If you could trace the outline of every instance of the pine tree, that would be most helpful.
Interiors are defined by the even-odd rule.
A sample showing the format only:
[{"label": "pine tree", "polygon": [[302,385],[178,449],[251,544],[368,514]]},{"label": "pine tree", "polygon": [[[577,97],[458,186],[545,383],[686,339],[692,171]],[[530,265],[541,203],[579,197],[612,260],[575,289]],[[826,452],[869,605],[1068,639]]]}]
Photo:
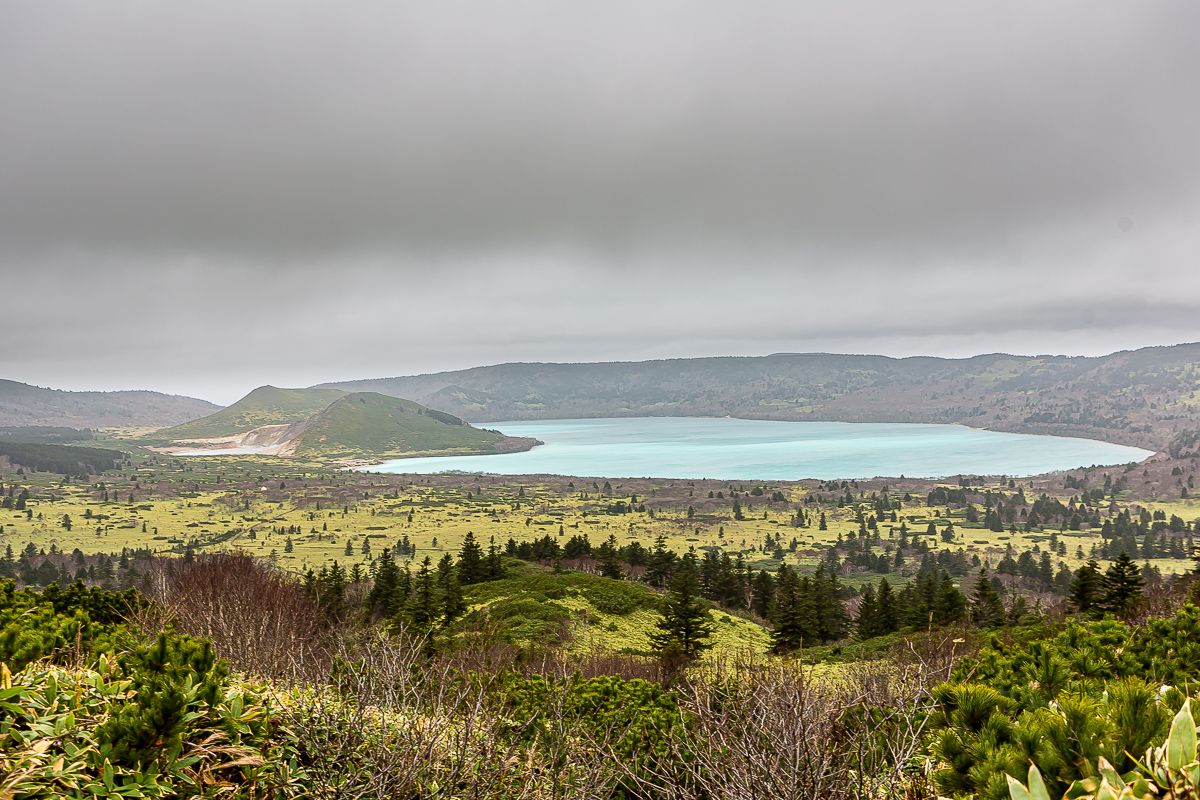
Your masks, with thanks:
[{"label": "pine tree", "polygon": [[817,636],[821,642],[835,641],[845,637],[850,622],[840,595],[840,586],[835,573],[826,571],[824,564],[818,566],[812,581],[812,597],[817,619]]},{"label": "pine tree", "polygon": [[775,587],[775,581],[771,574],[761,569],[753,579],[751,590],[751,607],[755,614],[764,619],[769,618],[774,601]]},{"label": "pine tree", "polygon": [[807,578],[801,580],[790,566],[783,564],[780,568],[776,578],[775,599],[772,615],[772,649],[777,652],[790,652],[816,640],[817,623],[811,586]]},{"label": "pine tree", "polygon": [[667,657],[679,657],[686,661],[694,660],[700,652],[712,645],[708,640],[714,630],[708,607],[700,596],[698,574],[694,553],[688,553],[679,561],[671,581],[671,588],[663,603],[662,617],[657,624],[658,632],[651,635],[651,642]]},{"label": "pine tree", "polygon": [[1139,569],[1126,552],[1122,551],[1105,573],[1102,584],[1101,606],[1104,610],[1120,615],[1131,610],[1142,597],[1143,582]]},{"label": "pine tree", "polygon": [[666,587],[670,581],[675,560],[675,554],[667,548],[665,536],[660,534],[656,539],[654,549],[651,554],[646,574],[647,582],[656,587]]},{"label": "pine tree", "polygon": [[447,626],[451,623],[465,611],[465,606],[457,574],[454,568],[452,555],[446,554],[439,561],[437,569],[437,583],[441,598],[441,618],[443,626]]},{"label": "pine tree", "polygon": [[485,572],[486,580],[491,581],[500,580],[505,577],[506,571],[500,553],[500,548],[496,545],[494,537],[490,537],[489,546],[485,564]]}]

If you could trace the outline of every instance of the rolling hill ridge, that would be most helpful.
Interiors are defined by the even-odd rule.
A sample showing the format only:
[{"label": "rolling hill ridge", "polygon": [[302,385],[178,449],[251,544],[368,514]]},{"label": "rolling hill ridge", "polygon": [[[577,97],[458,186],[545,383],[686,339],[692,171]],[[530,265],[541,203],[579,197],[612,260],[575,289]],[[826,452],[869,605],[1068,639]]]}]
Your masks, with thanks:
[{"label": "rolling hill ridge", "polygon": [[602,363],[512,363],[441,373],[325,384],[321,388],[368,391],[410,398],[474,421],[631,416],[720,416],[788,420],[952,423],[1005,431],[1080,436],[1161,450],[1183,432],[1200,428],[1200,343],[1118,352],[1102,357],[983,355],[962,359],[809,353]]},{"label": "rolling hill ridge", "polygon": [[96,391],[69,391],[44,388],[9,380],[0,380],[0,426],[59,426],[73,428],[91,428],[122,427],[137,428],[173,425],[218,411],[219,407],[204,400],[143,390],[102,392]]},{"label": "rolling hill ridge", "polygon": [[265,454],[341,460],[394,457],[499,453],[526,450],[537,444],[536,440],[506,436],[500,432],[473,427],[459,418],[401,398],[370,392],[346,392],[334,389],[282,389],[267,386],[256,389],[235,404],[203,419],[159,431],[150,437],[155,443],[202,449],[257,447]]}]

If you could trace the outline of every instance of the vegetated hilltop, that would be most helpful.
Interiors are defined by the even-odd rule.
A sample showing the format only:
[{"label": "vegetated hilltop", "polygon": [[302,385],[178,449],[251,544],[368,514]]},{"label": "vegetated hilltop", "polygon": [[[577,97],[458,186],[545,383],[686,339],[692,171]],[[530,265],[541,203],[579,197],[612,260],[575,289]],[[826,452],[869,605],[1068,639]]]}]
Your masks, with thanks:
[{"label": "vegetated hilltop", "polygon": [[350,393],[331,388],[283,389],[267,386],[256,389],[231,406],[205,418],[153,433],[150,439],[160,443],[181,443],[216,448],[254,446],[270,448],[270,454],[342,459],[366,457],[498,453],[529,449],[537,442],[531,439],[507,437],[500,432],[475,428],[459,418],[404,399],[371,392]]},{"label": "vegetated hilltop", "polygon": [[732,416],[763,419],[956,423],[1007,431],[1082,436],[1163,450],[1177,433],[1200,427],[1200,343],[1117,352],[1101,357],[983,355],[965,359],[925,357],[898,358],[864,355],[803,354],[575,364],[511,363],[443,373],[336,383],[324,386],[402,396],[441,408],[472,421],[615,416]]},{"label": "vegetated hilltop", "polygon": [[287,448],[297,456],[352,457],[365,454],[390,455],[494,453],[528,449],[536,442],[529,439],[508,437],[497,431],[475,428],[457,417],[410,401],[372,392],[359,392],[344,395],[319,413],[291,428]]},{"label": "vegetated hilltop", "polygon": [[175,424],[212,413],[220,407],[203,400],[149,391],[69,391],[44,388],[8,380],[0,380],[0,426],[63,426],[75,428],[120,427],[158,427]]},{"label": "vegetated hilltop", "polygon": [[225,438],[248,433],[263,426],[284,425],[302,421],[323,410],[347,393],[339,389],[327,388],[298,389],[282,388],[267,385],[255,389],[231,405],[206,416],[155,432],[154,437],[172,440],[196,440],[212,438]]}]

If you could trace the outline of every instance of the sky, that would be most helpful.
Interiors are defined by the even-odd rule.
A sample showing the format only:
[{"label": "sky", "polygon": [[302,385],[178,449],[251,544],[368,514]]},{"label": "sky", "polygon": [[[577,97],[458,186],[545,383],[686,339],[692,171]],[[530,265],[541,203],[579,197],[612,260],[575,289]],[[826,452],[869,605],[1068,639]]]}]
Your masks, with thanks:
[{"label": "sky", "polygon": [[958,356],[991,352],[1088,354],[1200,338],[1200,3],[1079,1],[742,3],[683,0],[589,2],[205,2],[0,0],[0,377],[72,389],[153,388],[228,403],[253,387],[420,373],[509,361],[587,361],[811,351]]}]

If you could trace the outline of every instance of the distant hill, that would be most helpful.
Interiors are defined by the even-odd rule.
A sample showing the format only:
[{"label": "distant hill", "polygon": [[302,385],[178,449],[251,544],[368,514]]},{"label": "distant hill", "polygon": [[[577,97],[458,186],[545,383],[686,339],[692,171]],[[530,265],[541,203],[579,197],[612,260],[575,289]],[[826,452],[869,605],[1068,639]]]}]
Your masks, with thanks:
[{"label": "distant hill", "polygon": [[865,355],[805,354],[572,364],[513,363],[442,373],[326,384],[321,387],[403,396],[473,421],[624,416],[731,416],[763,419],[956,423],[999,430],[1081,436],[1162,450],[1180,432],[1200,427],[1200,343],[1119,352],[1101,357],[983,355],[962,360],[928,357],[896,358]]},{"label": "distant hill", "polygon": [[424,455],[481,454],[526,450],[535,445],[535,440],[505,436],[500,432],[475,428],[459,418],[404,399],[371,392],[346,392],[335,389],[282,389],[267,386],[256,389],[236,403],[208,417],[153,433],[149,438],[159,443],[196,444],[215,448],[260,446],[277,455],[340,459],[397,457]]},{"label": "distant hill", "polygon": [[299,456],[353,457],[364,454],[388,454],[393,456],[505,452],[526,447],[513,447],[514,440],[498,432],[473,427],[459,418],[407,400],[370,392],[360,392],[345,395],[311,418],[297,425],[288,437],[289,449]]},{"label": "distant hill", "polygon": [[158,431],[154,438],[181,440],[223,438],[246,433],[264,426],[296,423],[302,421],[326,408],[336,400],[346,395],[344,390],[322,387],[306,389],[280,388],[268,385],[257,388],[231,405],[201,418]]},{"label": "distant hill", "polygon": [[40,426],[82,428],[124,427],[149,428],[173,425],[213,413],[220,407],[199,399],[148,391],[78,392],[44,388],[8,380],[0,380],[0,426]]}]

